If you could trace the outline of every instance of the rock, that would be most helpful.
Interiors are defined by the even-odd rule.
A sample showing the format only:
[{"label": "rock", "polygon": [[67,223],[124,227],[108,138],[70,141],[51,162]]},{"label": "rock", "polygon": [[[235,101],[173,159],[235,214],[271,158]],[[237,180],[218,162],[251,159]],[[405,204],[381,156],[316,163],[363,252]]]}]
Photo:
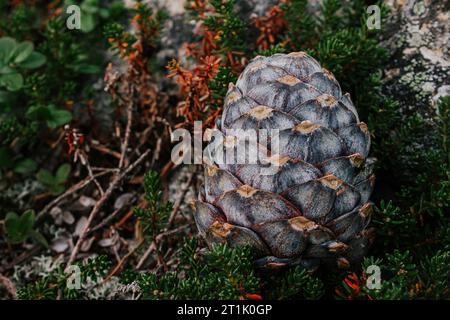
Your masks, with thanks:
[{"label": "rock", "polygon": [[124,206],[128,205],[133,202],[132,201],[134,197],[134,194],[132,193],[125,193],[117,197],[116,201],[115,199],[114,208],[116,210],[121,210]]},{"label": "rock", "polygon": [[392,57],[385,69],[384,88],[385,93],[399,101],[402,113],[408,114],[418,112],[430,119],[434,113],[436,104],[440,97],[449,95],[449,65],[450,67],[448,41],[450,37],[449,31],[450,19],[449,7],[450,2],[437,0],[390,0],[386,2],[392,10],[386,26],[382,26],[385,30],[382,45],[390,51]]}]

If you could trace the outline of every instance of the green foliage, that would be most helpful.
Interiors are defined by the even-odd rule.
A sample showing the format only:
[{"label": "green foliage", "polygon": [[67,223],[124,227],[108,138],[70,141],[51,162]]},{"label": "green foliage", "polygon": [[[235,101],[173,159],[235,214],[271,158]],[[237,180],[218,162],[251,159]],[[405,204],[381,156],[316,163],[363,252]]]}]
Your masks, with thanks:
[{"label": "green foliage", "polygon": [[421,262],[421,266],[423,271],[419,278],[423,284],[424,291],[423,293],[427,299],[448,299],[448,284],[450,281],[450,274],[448,268],[450,261],[450,252],[447,247],[446,251],[440,250],[436,252],[433,256],[429,257]]},{"label": "green foliage", "polygon": [[24,86],[24,79],[21,73],[24,69],[33,69],[38,68],[46,63],[46,57],[38,52],[34,51],[34,46],[32,42],[26,41],[19,43],[14,39],[9,37],[2,37],[0,40],[0,87],[3,87],[10,91],[18,91]]},{"label": "green foliage", "polygon": [[[81,2],[67,1],[58,7],[39,6],[31,3],[15,5],[1,4],[0,19],[0,101],[0,167],[2,174],[9,170],[28,179],[35,171],[39,156],[48,151],[48,145],[41,142],[55,140],[60,134],[59,128],[76,118],[73,106],[87,97],[92,87],[93,75],[98,76],[102,69],[105,57],[103,53],[106,47],[100,32],[93,32],[97,28],[101,29],[109,21],[120,21],[125,11],[122,1],[105,2],[97,0],[85,0]],[[81,19],[93,20],[95,24],[82,22],[82,27],[90,25],[96,27],[89,33],[66,28],[65,9],[71,3],[81,4]],[[61,15],[54,14],[51,10],[62,11]],[[16,177],[10,176],[13,183]]]},{"label": "green foliage", "polygon": [[[371,153],[377,158],[377,188],[374,194],[376,205],[373,221],[378,236],[370,256],[350,273],[323,274],[313,275],[298,267],[272,275],[256,273],[253,267],[253,257],[249,249],[217,245],[207,251],[194,237],[170,246],[174,252],[176,267],[170,271],[137,272],[130,266],[120,274],[122,284],[138,283],[145,299],[241,299],[254,295],[274,299],[310,299],[331,298],[337,289],[343,297],[357,299],[449,299],[450,221],[449,216],[450,190],[449,115],[450,97],[443,98],[430,112],[436,111],[433,121],[417,113],[404,112],[395,100],[383,94],[382,70],[388,57],[379,40],[380,30],[367,30],[366,22],[368,2],[363,0],[342,1],[324,0],[317,16],[309,13],[307,0],[291,0],[281,3],[287,28],[275,36],[277,42],[268,49],[255,54],[263,55],[302,50],[307,51],[336,76],[345,92],[350,92],[362,120],[368,123],[373,136]],[[41,159],[34,156],[42,140],[59,136],[58,128],[72,121],[77,122],[85,110],[79,105],[74,109],[66,108],[90,96],[90,89],[105,65],[105,50],[110,47],[116,54],[127,55],[136,49],[132,45],[137,39],[142,40],[144,58],[153,57],[159,48],[159,35],[166,16],[163,11],[154,11],[140,1],[130,12],[141,17],[133,21],[136,32],[128,33],[122,1],[83,0],[76,3],[81,3],[82,31],[67,31],[64,16],[48,18],[45,9],[35,6],[0,4],[0,165],[3,183],[28,177],[36,171]],[[222,58],[221,65],[215,78],[208,83],[212,107],[219,111],[230,82],[235,82],[239,67],[229,63],[229,56],[250,59],[255,55],[254,30],[250,28],[250,21],[243,21],[235,11],[235,0],[212,0],[207,4],[213,7],[215,13],[203,15],[205,8],[191,10],[194,19],[203,22],[207,29],[214,32],[215,53]],[[89,284],[105,276],[111,265],[109,258],[103,256],[83,263],[79,261],[83,290],[69,289],[66,285],[69,276],[61,268],[20,288],[17,295],[22,299],[89,298]],[[144,180],[146,206],[134,210],[147,242],[154,241],[156,236],[167,229],[171,205],[163,199],[161,181],[156,172],[148,172]],[[28,210],[21,215],[8,213],[4,225],[8,243],[19,244],[31,239],[44,244],[45,239],[35,230],[34,212]],[[69,164],[63,164],[54,173],[43,169],[35,175],[39,182],[55,195],[63,192],[71,170]],[[369,290],[365,285],[366,271],[369,264],[381,267],[381,288]],[[384,17],[387,9],[380,3]],[[75,2],[65,0],[64,7]],[[156,251],[165,249],[165,242]]]},{"label": "green foliage", "polygon": [[140,208],[138,207],[134,209],[134,214],[138,217],[143,229],[143,233],[151,239],[153,240],[167,224],[167,220],[172,209],[172,204],[169,202],[162,202],[162,194],[161,181],[158,173],[154,171],[149,171],[144,178],[144,183],[145,199],[147,203],[146,208]]},{"label": "green foliage", "polygon": [[138,31],[140,37],[146,46],[153,48],[158,47],[160,39],[160,34],[163,28],[165,22],[169,17],[168,13],[164,10],[160,9],[155,12],[149,5],[145,3],[141,0],[138,0],[135,6],[134,13],[135,17],[139,18],[137,22],[139,26]]},{"label": "green foliage", "polygon": [[220,108],[223,104],[223,100],[228,90],[229,83],[233,83],[237,80],[237,76],[236,76],[229,67],[221,66],[216,76],[210,82],[208,86],[211,92],[211,100],[212,100],[211,104],[216,108]]},{"label": "green foliage", "polygon": [[37,180],[44,186],[52,193],[56,195],[61,193],[65,190],[64,186],[70,174],[71,168],[69,164],[61,164],[56,171],[54,175],[49,171],[45,169],[41,169],[36,176]]},{"label": "green foliage", "polygon": [[21,300],[41,300],[56,299],[58,295],[58,287],[56,284],[58,279],[53,277],[47,277],[38,280],[34,283],[28,284],[24,287],[17,290],[17,298]]},{"label": "green foliage", "polygon": [[14,166],[14,172],[25,175],[29,174],[33,172],[37,169],[37,165],[35,161],[29,158],[24,158],[17,161],[17,162]]},{"label": "green foliage", "polygon": [[320,279],[309,274],[303,267],[297,266],[271,279],[270,287],[267,291],[269,294],[269,298],[278,299],[293,299],[300,298],[310,300],[318,300],[324,295],[325,291],[324,284]]},{"label": "green foliage", "polygon": [[111,22],[105,26],[103,32],[104,36],[108,39],[109,43],[112,44],[112,49],[115,54],[120,54],[121,56],[125,55],[126,57],[130,53],[135,50],[130,44],[136,41],[136,37],[135,36],[125,32],[125,28],[122,24],[115,22]]},{"label": "green foliage", "polygon": [[[403,247],[407,244],[432,242],[437,245],[446,245],[445,238],[441,238],[449,224],[448,207],[450,202],[448,144],[448,114],[449,98],[440,101],[437,106],[438,111],[434,123],[426,120],[419,114],[408,115],[405,119],[402,119],[395,103],[386,102],[380,111],[371,115],[369,123],[374,129],[376,138],[373,144],[373,150],[380,163],[381,181],[383,185],[389,184],[395,191],[395,207],[393,203],[382,202],[377,211],[376,219],[377,229],[384,246],[378,248],[381,252],[383,248]],[[425,254],[428,250],[421,245],[419,249]]]},{"label": "green foliage", "polygon": [[308,4],[308,0],[291,0],[282,5],[282,8],[285,13],[285,19],[288,25],[285,37],[289,42],[290,49],[299,50],[303,47],[309,46],[312,43],[313,39],[316,35],[316,25],[317,23],[307,9]]},{"label": "green foliage", "polygon": [[87,33],[94,31],[97,26],[101,23],[101,20],[106,20],[112,16],[123,11],[123,3],[120,1],[112,1],[111,8],[103,7],[100,0],[84,0],[79,3],[81,1],[66,0],[65,5],[66,9],[69,6],[74,4],[79,5],[80,9],[81,31]]},{"label": "green foliage", "polygon": [[90,280],[97,281],[102,281],[107,275],[107,273],[110,269],[112,265],[110,260],[107,256],[101,255],[93,258],[89,258],[83,262],[78,261],[76,265],[80,268],[81,274],[80,273],[81,282],[86,283]]},{"label": "green foliage", "polygon": [[0,146],[5,147],[9,145],[12,142],[18,137],[24,137],[31,140],[35,133],[36,128],[30,127],[25,126],[18,121],[17,117],[13,116],[5,118],[0,117]]},{"label": "green foliage", "polygon": [[379,206],[375,208],[375,218],[374,225],[377,227],[377,231],[380,236],[380,241],[389,242],[389,245],[399,249],[408,239],[418,231],[415,217],[409,211],[405,211],[393,205],[392,201],[386,202],[382,200]]},{"label": "green foliage", "polygon": [[[150,299],[238,299],[249,294],[255,294],[259,287],[259,281],[253,270],[253,259],[250,248],[231,248],[225,245],[217,245],[202,255],[198,252],[196,239],[192,238],[185,241],[180,253],[180,263],[177,273],[169,272],[158,275],[151,273],[125,273],[121,280],[124,284],[137,283],[144,294],[144,298]],[[180,280],[179,273],[185,273]]]},{"label": "green foliage", "polygon": [[79,269],[80,284],[80,288],[76,288],[76,286],[68,286],[69,283],[74,284],[71,277],[75,275],[70,272],[66,272],[59,266],[56,270],[45,276],[36,280],[17,290],[17,298],[23,300],[38,300],[57,299],[58,297],[61,299],[77,299],[86,298],[86,295],[93,285],[101,282],[106,275],[112,264],[106,256],[98,256],[93,258],[89,258],[83,261],[79,261],[76,265]]},{"label": "green foliage", "polygon": [[7,240],[12,244],[19,244],[24,242],[28,239],[31,238],[42,245],[47,247],[48,245],[44,237],[39,232],[34,229],[35,219],[35,214],[33,210],[27,210],[20,216],[13,212],[9,212],[6,216],[5,221],[5,228],[7,236]]},{"label": "green foliage", "polygon": [[218,32],[218,36],[215,40],[219,48],[216,53],[226,56],[228,52],[241,52],[245,51],[245,45],[244,41],[245,37],[246,23],[242,20],[239,17],[234,11],[235,4],[235,0],[229,0],[225,1],[221,0],[213,0],[208,1],[215,10],[215,14],[211,15],[208,15],[203,24],[211,31]]},{"label": "green foliage", "polygon": [[277,45],[272,45],[266,50],[260,50],[255,53],[255,56],[259,55],[264,56],[270,56],[279,53],[286,53],[287,51],[286,47],[285,46],[280,44],[275,44]]},{"label": "green foliage", "polygon": [[[33,31],[37,26],[37,19],[38,13],[36,8],[21,3],[11,10],[11,12],[5,17],[4,15],[0,21],[0,30],[3,30],[5,34],[12,35],[17,38],[22,40],[26,38],[26,36],[33,32]],[[0,9],[2,13],[8,12],[7,7],[2,5]]]},{"label": "green foliage", "polygon": [[60,127],[65,124],[69,123],[72,119],[72,115],[69,111],[62,109],[58,109],[55,105],[51,104],[52,105],[44,106],[40,105],[32,106],[27,110],[26,116],[31,120],[41,121],[45,121],[48,127],[54,129]]},{"label": "green foliage", "polygon": [[[380,85],[378,72],[383,66],[388,57],[386,49],[381,47],[378,37],[379,30],[368,30],[366,24],[367,18],[365,1],[359,0],[354,0],[343,6],[341,2],[336,0],[324,0],[320,11],[315,15],[311,15],[308,11],[308,0],[291,0],[282,5],[285,13],[285,19],[288,25],[284,40],[288,39],[287,46],[290,51],[306,51],[319,61],[321,65],[333,73],[341,85],[344,92],[349,92],[358,108],[359,114],[363,119],[367,117]],[[386,15],[386,6],[379,2],[383,19]]]}]

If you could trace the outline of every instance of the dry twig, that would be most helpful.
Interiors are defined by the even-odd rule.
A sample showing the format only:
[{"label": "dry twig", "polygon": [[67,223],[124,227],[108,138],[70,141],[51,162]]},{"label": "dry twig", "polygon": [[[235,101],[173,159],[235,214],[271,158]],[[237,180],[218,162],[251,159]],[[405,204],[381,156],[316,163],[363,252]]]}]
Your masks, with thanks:
[{"label": "dry twig", "polygon": [[83,242],[88,234],[90,227],[93,221],[103,204],[107,201],[114,190],[118,185],[127,175],[131,171],[143,161],[151,150],[147,150],[132,164],[120,173],[116,173],[113,177],[108,188],[105,192],[96,203],[91,212],[89,216],[85,227],[81,233],[76,244],[73,249],[70,256],[67,266],[70,266],[74,262]]},{"label": "dry twig", "polygon": [[13,299],[16,299],[16,293],[17,291],[15,286],[13,282],[7,277],[1,274],[0,275],[0,284],[2,284],[6,289],[9,293]]},{"label": "dry twig", "polygon": [[166,231],[170,229],[174,221],[176,216],[189,188],[190,187],[194,176],[194,172],[191,172],[188,177],[188,180],[185,186],[182,188],[180,197],[179,197],[174,205],[174,206],[169,217],[167,226]]},{"label": "dry twig", "polygon": [[93,178],[97,178],[104,175],[108,173],[114,172],[114,170],[113,169],[109,169],[102,172],[95,174],[91,177],[91,176],[87,177],[81,181],[74,185],[68,189],[62,194],[46,205],[37,215],[36,220],[38,220],[42,218],[50,209],[56,205],[61,201],[79,190],[83,188],[93,181]]}]

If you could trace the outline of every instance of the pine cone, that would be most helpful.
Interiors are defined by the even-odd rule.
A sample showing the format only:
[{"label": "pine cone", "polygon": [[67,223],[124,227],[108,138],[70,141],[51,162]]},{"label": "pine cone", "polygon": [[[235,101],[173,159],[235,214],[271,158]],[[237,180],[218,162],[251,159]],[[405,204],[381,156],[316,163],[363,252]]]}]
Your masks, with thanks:
[{"label": "pine cone", "polygon": [[[212,149],[205,171],[204,187],[195,206],[195,219],[200,233],[208,243],[227,243],[232,246],[252,246],[258,258],[256,264],[264,268],[276,268],[301,264],[308,268],[314,268],[323,263],[345,269],[361,258],[366,252],[373,239],[373,230],[367,229],[372,211],[372,204],[369,200],[374,184],[373,170],[375,159],[369,157],[370,135],[366,124],[359,121],[358,115],[348,93],[343,95],[336,79],[314,59],[302,51],[288,54],[276,54],[270,57],[257,57],[245,68],[235,85],[231,84],[225,99],[224,111],[218,124],[220,140],[219,146]],[[263,130],[278,129],[278,133],[268,138],[272,143],[258,145],[257,150],[252,149],[241,135],[229,135],[230,129],[255,130],[258,134]],[[236,153],[237,163],[230,163],[220,158],[218,151]],[[258,162],[248,161],[251,156],[257,156]],[[269,174],[265,171],[268,167],[275,170]]]}]

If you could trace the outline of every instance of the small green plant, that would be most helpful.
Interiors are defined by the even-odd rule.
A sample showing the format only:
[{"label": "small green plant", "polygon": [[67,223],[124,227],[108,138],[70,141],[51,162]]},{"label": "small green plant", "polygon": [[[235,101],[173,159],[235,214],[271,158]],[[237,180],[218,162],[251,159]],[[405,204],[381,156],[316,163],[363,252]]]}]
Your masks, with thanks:
[{"label": "small green plant", "polygon": [[68,179],[71,169],[70,164],[63,164],[57,169],[55,174],[52,174],[49,170],[41,169],[37,174],[37,180],[44,186],[53,194],[58,194],[62,193],[65,189],[64,185]]},{"label": "small green plant", "polygon": [[62,109],[57,108],[55,105],[51,104],[47,106],[40,105],[32,106],[27,110],[26,116],[31,120],[41,121],[45,121],[48,127],[54,129],[68,123],[72,120],[72,115],[69,111]]},{"label": "small green plant", "polygon": [[[24,78],[21,72],[25,69],[35,69],[46,63],[46,57],[41,53],[34,51],[34,46],[32,42],[26,41],[18,43],[15,39],[8,37],[2,37],[0,40],[0,87],[4,87],[9,91],[18,91],[24,86]],[[3,92],[0,96],[0,100],[5,94]]]},{"label": "small green plant", "polygon": [[66,273],[61,266],[59,267],[51,273],[32,282],[18,289],[17,294],[18,299],[29,300],[56,299],[59,293],[62,299],[77,299],[86,298],[89,290],[92,286],[101,282],[106,275],[111,266],[111,261],[105,256],[101,255],[96,257],[89,258],[83,261],[78,261],[75,265],[79,267],[80,275],[80,288],[68,286],[71,281],[70,277],[71,273]]},{"label": "small green plant", "polygon": [[[88,33],[94,30],[99,23],[99,19],[107,19],[110,17],[111,13],[110,9],[102,6],[100,0],[83,0],[80,5],[80,22],[81,32]],[[78,4],[80,1],[65,0],[65,6],[67,7],[71,5]],[[113,1],[112,5],[117,7],[121,5],[119,1]]]},{"label": "small green plant", "polygon": [[43,235],[34,229],[35,219],[35,214],[33,210],[26,210],[20,217],[17,213],[11,212],[7,213],[5,220],[5,228],[8,242],[12,244],[19,244],[24,242],[30,238],[43,245],[47,247],[48,245],[46,240]]},{"label": "small green plant", "polygon": [[301,298],[309,300],[318,300],[324,295],[325,291],[323,282],[320,279],[309,274],[305,268],[298,266],[284,272],[284,273],[272,278],[268,285],[270,285],[269,298],[276,299],[286,299]]},{"label": "small green plant", "polygon": [[[177,272],[167,272],[162,274],[146,273],[139,273],[129,270],[122,275],[121,280],[124,284],[138,283],[146,299],[242,299],[259,298],[259,279],[253,271],[253,258],[250,248],[233,248],[222,244],[214,246],[203,255],[198,253],[198,243],[196,237],[186,240],[180,252],[180,263]],[[184,275],[182,279],[178,278],[177,273],[183,271]]]},{"label": "small green plant", "polygon": [[144,182],[145,198],[147,202],[147,206],[144,208],[135,208],[134,213],[138,218],[142,226],[144,235],[153,240],[166,225],[169,214],[172,208],[172,204],[169,202],[163,202],[162,197],[162,192],[161,181],[158,173],[154,171],[149,171],[144,178]]}]

